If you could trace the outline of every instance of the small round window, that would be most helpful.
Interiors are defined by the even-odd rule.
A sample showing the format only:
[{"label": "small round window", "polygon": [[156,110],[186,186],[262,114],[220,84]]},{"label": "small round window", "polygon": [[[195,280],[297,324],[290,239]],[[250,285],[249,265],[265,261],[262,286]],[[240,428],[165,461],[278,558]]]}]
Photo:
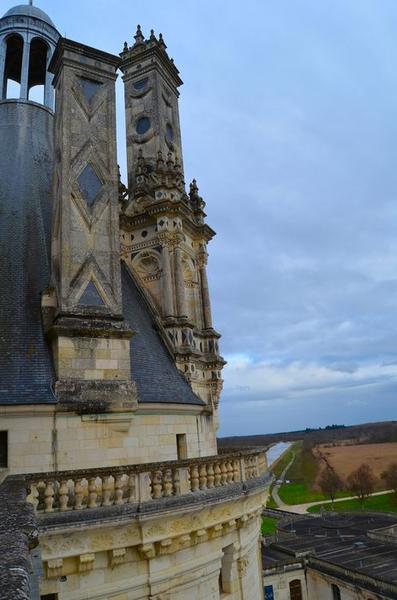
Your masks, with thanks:
[{"label": "small round window", "polygon": [[150,120],[148,117],[143,117],[139,118],[136,124],[136,132],[141,135],[145,134],[150,128],[151,125]]},{"label": "small round window", "polygon": [[169,143],[173,142],[174,136],[174,132],[172,126],[169,124],[167,124],[166,127],[166,138]]}]

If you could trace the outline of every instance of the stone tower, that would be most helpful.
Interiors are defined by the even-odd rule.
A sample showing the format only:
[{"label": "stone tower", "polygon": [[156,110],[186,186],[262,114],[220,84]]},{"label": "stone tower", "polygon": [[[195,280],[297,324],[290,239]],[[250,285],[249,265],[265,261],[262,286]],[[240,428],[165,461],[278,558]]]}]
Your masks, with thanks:
[{"label": "stone tower", "polygon": [[129,193],[121,205],[122,255],[144,287],[162,318],[162,329],[170,344],[178,367],[190,383],[195,392],[205,401],[210,411],[216,415],[222,385],[221,372],[224,362],[219,353],[218,340],[220,336],[213,327],[206,269],[207,259],[207,244],[215,233],[205,222],[205,203],[201,197],[195,180],[191,183],[188,195],[185,190],[179,110],[178,106],[179,88],[182,82],[173,60],[168,55],[162,34],[157,38],[152,30],[149,39],[145,39],[139,25],[131,48],[126,44],[121,55],[125,95],[127,135]]},{"label": "stone tower", "polygon": [[0,274],[2,278],[2,293],[0,297],[0,312],[1,318],[0,353],[3,359],[0,363],[0,380],[5,391],[2,396],[9,403],[22,398],[28,403],[38,400],[52,401],[51,386],[46,376],[52,370],[51,357],[42,330],[40,296],[49,283],[50,275],[49,241],[51,225],[54,148],[53,130],[54,126],[52,76],[47,69],[59,37],[57,30],[49,17],[35,6],[21,5],[9,10],[0,21],[0,204],[1,208],[0,253]]},{"label": "stone tower", "polygon": [[[37,7],[26,5],[9,10],[0,22],[0,288],[0,599],[94,600],[100,598],[160,600],[218,600],[226,594],[232,600],[256,600],[262,597],[259,538],[260,517],[269,480],[263,448],[218,452],[216,430],[223,361],[218,352],[218,334],[213,330],[206,270],[207,243],[215,233],[205,223],[204,204],[195,182],[185,192],[177,98],[181,80],[160,36],[145,40],[139,28],[133,45],[117,56],[59,36],[50,18]],[[126,95],[129,192],[119,180],[116,158],[115,81],[120,67],[124,75]]]}]

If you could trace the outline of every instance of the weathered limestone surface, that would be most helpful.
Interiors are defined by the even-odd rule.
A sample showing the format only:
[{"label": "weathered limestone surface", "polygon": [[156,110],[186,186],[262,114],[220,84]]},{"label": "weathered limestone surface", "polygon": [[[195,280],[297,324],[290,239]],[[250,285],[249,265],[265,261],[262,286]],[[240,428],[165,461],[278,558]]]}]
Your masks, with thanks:
[{"label": "weathered limestone surface", "polygon": [[171,460],[177,459],[177,449],[176,434],[186,434],[187,456],[192,457],[212,455],[216,453],[216,440],[213,434],[212,418],[193,411],[184,413],[179,409],[170,410],[153,409],[152,413],[146,414],[142,408],[132,418],[131,413],[124,413],[88,415],[78,415],[68,412],[60,413],[53,408],[39,409],[32,407],[21,407],[17,410],[11,407],[0,411],[0,420],[7,423],[9,434],[9,473],[24,473],[62,469],[79,469]]},{"label": "weathered limestone surface", "polygon": [[[79,527],[69,527],[64,531],[60,525],[53,529],[50,521],[42,521],[43,532],[41,542],[42,558],[46,567],[46,576],[42,584],[43,593],[62,592],[62,598],[78,600],[113,596],[116,592],[128,600],[142,598],[211,598],[218,600],[220,592],[219,575],[222,569],[223,591],[233,599],[254,599],[261,597],[262,591],[258,568],[259,555],[258,534],[263,493],[253,490],[246,497],[228,500],[225,496],[219,505],[213,498],[206,500],[206,493],[202,493],[201,502],[193,508],[189,508],[189,500],[182,510],[175,507],[172,513],[162,513],[160,500],[155,510],[134,518],[122,517],[118,523],[110,522],[106,527],[102,517],[101,526],[82,522]],[[66,576],[67,580],[60,584],[59,576]]]},{"label": "weathered limestone surface", "polygon": [[[52,250],[54,294],[54,321],[49,331],[53,344],[56,371],[58,379],[55,391],[62,403],[84,405],[85,411],[136,409],[136,390],[131,381],[129,339],[132,335],[122,318],[118,199],[118,173],[116,152],[115,81],[119,58],[68,40],[60,40],[50,67],[53,71],[56,94],[55,133],[55,201]],[[121,381],[107,387],[96,382]],[[51,300],[47,298],[45,304],[47,312],[51,311]],[[79,385],[70,385],[71,381],[78,381]]]},{"label": "weathered limestone surface", "polygon": [[185,192],[178,100],[178,88],[182,83],[173,60],[168,57],[164,40],[152,34],[146,41],[139,27],[133,47],[126,46],[120,56],[125,86],[129,194],[121,204],[121,239],[122,257],[132,269],[162,318],[164,339],[172,346],[177,367],[184,375],[197,395],[205,402],[216,417],[222,383],[221,371],[225,363],[220,354],[218,344],[219,334],[213,329],[206,267],[207,261],[207,244],[216,233],[205,223],[205,203],[198,193],[198,188],[195,180],[191,183],[189,194]]}]

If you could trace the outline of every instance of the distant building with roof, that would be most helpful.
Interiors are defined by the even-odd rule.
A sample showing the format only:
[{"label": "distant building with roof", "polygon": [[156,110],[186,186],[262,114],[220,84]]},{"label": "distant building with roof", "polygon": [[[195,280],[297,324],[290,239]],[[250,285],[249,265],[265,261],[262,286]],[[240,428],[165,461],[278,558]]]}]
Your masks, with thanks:
[{"label": "distant building with roof", "polygon": [[397,515],[378,513],[325,513],[321,516],[303,516],[287,517],[279,522],[276,535],[268,538],[262,547],[262,562],[265,600],[373,600],[384,599],[395,600],[397,596]]}]

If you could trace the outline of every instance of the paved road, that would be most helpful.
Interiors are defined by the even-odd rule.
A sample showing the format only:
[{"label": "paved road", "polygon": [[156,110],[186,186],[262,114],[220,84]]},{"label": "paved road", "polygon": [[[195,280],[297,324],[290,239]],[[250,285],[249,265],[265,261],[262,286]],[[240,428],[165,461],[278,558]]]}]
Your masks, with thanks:
[{"label": "paved road", "polygon": [[[281,483],[275,485],[272,490],[272,496],[279,509],[288,511],[288,509],[292,510],[291,506],[284,503],[279,496],[278,492],[281,485]],[[296,456],[294,455],[283,471],[278,479],[283,482],[285,481],[286,475]]]},{"label": "paved road", "polygon": [[[320,501],[308,503],[293,505],[288,505],[282,502],[278,494],[274,495],[275,487],[273,490],[273,497],[277,504],[279,500],[278,508],[287,512],[292,512],[301,514],[305,514],[310,507],[322,504],[327,503],[327,501]],[[352,500],[357,498],[354,495],[349,497],[341,498],[335,500],[334,503],[340,502],[346,500]],[[392,492],[394,490],[383,490],[385,491],[375,492],[370,495],[372,496],[376,496]],[[276,487],[279,488],[280,484]],[[287,468],[289,468],[289,464]]]}]

